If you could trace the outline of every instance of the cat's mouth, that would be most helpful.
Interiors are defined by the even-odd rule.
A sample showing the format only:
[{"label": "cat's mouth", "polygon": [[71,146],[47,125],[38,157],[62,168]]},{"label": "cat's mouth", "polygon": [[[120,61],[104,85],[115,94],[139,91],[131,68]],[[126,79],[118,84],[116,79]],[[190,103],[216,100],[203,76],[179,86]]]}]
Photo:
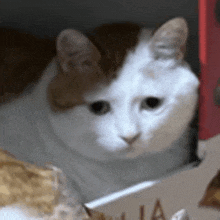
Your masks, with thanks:
[{"label": "cat's mouth", "polygon": [[129,153],[136,151],[135,150],[134,146],[133,146],[130,144],[129,146],[123,149],[118,151],[117,154],[120,155],[125,155]]},{"label": "cat's mouth", "polygon": [[121,158],[125,158],[130,159],[136,158],[141,155],[143,154],[143,149],[139,149],[138,147],[133,144],[130,144],[128,147],[121,150],[117,152],[117,157]]}]

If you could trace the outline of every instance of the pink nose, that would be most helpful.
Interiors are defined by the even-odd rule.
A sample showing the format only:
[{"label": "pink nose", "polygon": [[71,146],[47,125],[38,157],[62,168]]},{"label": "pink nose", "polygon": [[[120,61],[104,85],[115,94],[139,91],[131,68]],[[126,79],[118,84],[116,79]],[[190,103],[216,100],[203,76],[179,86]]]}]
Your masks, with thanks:
[{"label": "pink nose", "polygon": [[126,137],[121,137],[123,140],[129,144],[131,144],[137,140],[140,136],[140,133],[136,134],[134,136]]}]

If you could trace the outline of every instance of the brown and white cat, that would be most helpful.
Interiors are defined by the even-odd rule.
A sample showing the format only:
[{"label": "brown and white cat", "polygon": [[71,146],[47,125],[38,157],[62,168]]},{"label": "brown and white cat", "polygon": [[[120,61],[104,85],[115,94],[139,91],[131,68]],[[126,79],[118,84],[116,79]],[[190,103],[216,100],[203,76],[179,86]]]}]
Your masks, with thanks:
[{"label": "brown and white cat", "polygon": [[188,65],[184,60],[184,54],[188,33],[188,28],[186,22],[183,18],[174,18],[163,25],[154,33],[150,30],[131,23],[119,24],[109,24],[100,26],[87,36],[76,30],[68,29],[61,32],[57,39],[57,54],[43,73],[42,77],[32,90],[24,93],[15,101],[2,106],[0,110],[0,146],[12,153],[19,159],[41,165],[50,162],[64,171],[73,187],[77,192],[82,203],[88,202],[136,183],[160,177],[190,162],[192,150],[190,144],[191,135],[190,123],[194,115],[197,102],[199,81]]}]

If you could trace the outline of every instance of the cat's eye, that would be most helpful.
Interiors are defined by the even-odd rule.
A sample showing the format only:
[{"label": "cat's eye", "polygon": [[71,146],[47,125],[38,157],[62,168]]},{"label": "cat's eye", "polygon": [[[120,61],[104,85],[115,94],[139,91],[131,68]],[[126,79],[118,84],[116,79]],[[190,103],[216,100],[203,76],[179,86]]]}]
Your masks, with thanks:
[{"label": "cat's eye", "polygon": [[147,97],[147,98],[143,100],[141,104],[141,108],[147,110],[155,110],[160,107],[163,101],[163,99],[155,97]]},{"label": "cat's eye", "polygon": [[108,102],[104,101],[99,101],[95,102],[89,105],[89,110],[93,113],[97,115],[101,115],[105,114],[110,111],[110,104]]}]

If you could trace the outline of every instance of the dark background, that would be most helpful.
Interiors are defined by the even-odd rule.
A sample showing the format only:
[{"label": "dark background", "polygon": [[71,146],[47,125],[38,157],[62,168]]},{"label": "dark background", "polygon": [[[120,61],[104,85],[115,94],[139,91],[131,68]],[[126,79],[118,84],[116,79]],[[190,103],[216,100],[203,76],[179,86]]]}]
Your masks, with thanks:
[{"label": "dark background", "polygon": [[94,27],[105,22],[119,21],[123,20],[124,21],[145,22],[151,26],[155,26],[155,24],[163,22],[173,17],[182,16],[186,18],[189,23],[192,34],[196,34],[198,25],[197,18],[198,17],[197,8],[198,0],[91,0],[80,0],[82,1],[71,0],[1,0],[0,5],[0,15],[1,25],[9,25],[17,28],[21,28],[42,36],[47,35],[51,36],[56,35],[63,29],[67,27],[73,27],[80,30],[83,30]]},{"label": "dark background", "polygon": [[187,59],[190,63],[193,69],[197,74],[199,73],[198,54],[198,0],[83,0],[79,1],[73,0],[1,0],[0,5],[0,26],[6,26],[27,31],[28,32],[43,37],[54,37],[63,29],[71,27],[79,30],[84,31],[106,22],[129,21],[140,23],[145,23],[150,27],[154,27],[176,16],[183,16],[188,22],[190,31],[188,55]]}]

